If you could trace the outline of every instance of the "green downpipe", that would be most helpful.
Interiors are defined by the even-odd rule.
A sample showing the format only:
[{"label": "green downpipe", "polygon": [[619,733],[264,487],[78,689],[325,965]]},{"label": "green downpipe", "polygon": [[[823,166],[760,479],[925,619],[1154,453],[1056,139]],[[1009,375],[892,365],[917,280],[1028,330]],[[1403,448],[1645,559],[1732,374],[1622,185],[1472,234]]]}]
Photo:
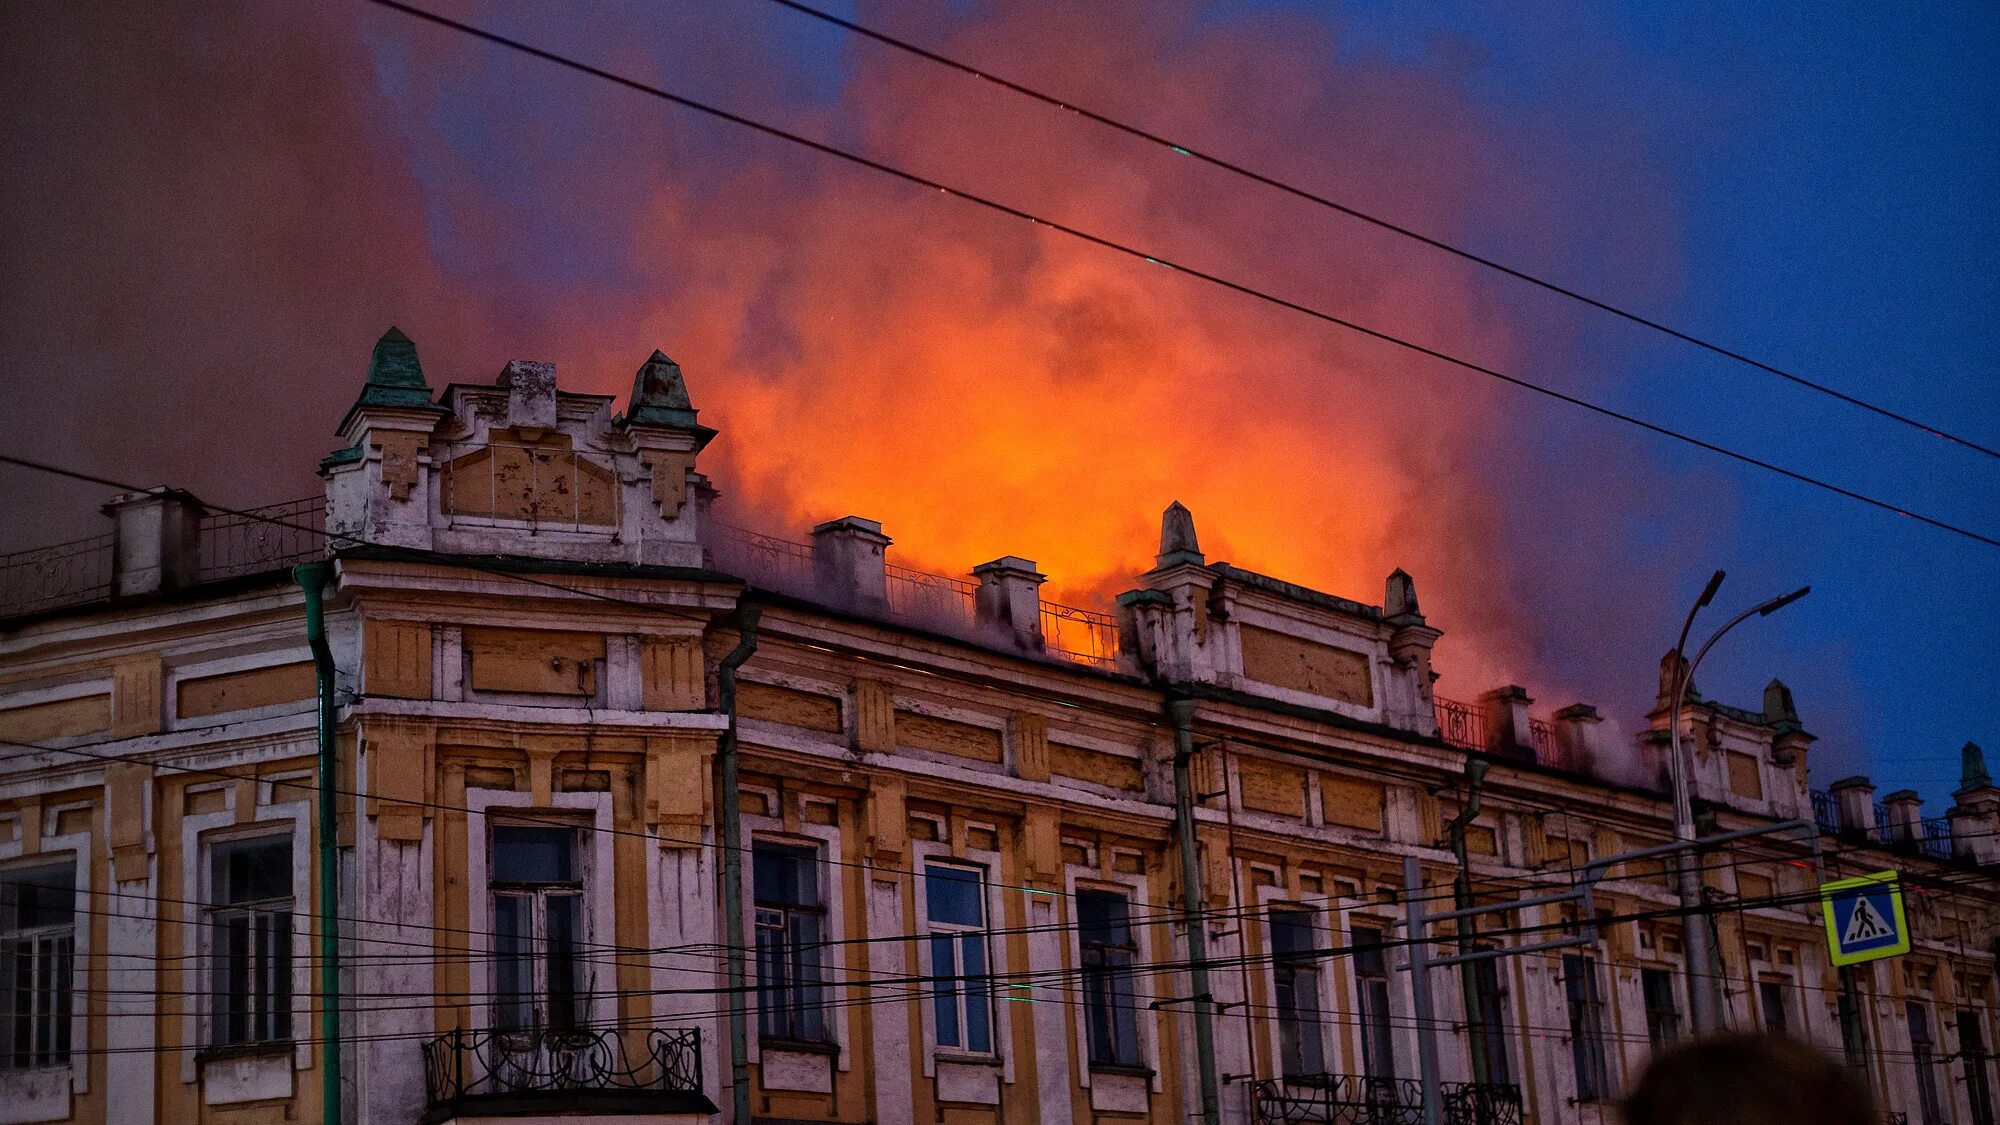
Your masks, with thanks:
[{"label": "green downpipe", "polygon": [[1203,1125],[1220,1125],[1218,1079],[1213,1036],[1213,1000],[1210,992],[1205,933],[1202,918],[1202,889],[1194,823],[1191,761],[1193,754],[1192,723],[1195,705],[1192,699],[1172,699],[1166,705],[1175,733],[1174,779],[1175,789],[1175,817],[1181,855],[1184,897],[1183,918],[1187,931],[1193,1012]]},{"label": "green downpipe", "polygon": [[734,619],[739,636],[737,646],[721,660],[718,671],[719,704],[726,717],[726,727],[719,742],[717,755],[721,790],[721,815],[722,895],[730,995],[729,1018],[732,1109],[732,1125],[749,1125],[751,1120],[746,1003],[745,929],[742,908],[742,859],[739,796],[738,729],[736,672],[755,652],[761,607],[739,602]]},{"label": "green downpipe", "polygon": [[294,577],[304,593],[307,639],[313,656],[317,682],[317,753],[316,760],[319,907],[318,935],[319,939],[322,1055],[322,1121],[327,1125],[338,1125],[342,1120],[339,981],[337,920],[338,916],[334,666],[325,628],[323,592],[332,579],[331,563],[315,562],[294,567]]}]

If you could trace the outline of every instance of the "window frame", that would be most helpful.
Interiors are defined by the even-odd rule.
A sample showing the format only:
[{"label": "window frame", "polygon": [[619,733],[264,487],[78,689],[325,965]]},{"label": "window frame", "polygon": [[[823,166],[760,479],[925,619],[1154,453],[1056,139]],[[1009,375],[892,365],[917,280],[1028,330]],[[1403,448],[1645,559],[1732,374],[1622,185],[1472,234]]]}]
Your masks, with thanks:
[{"label": "window frame", "polygon": [[[203,988],[201,1051],[210,1055],[290,1050],[297,1044],[299,1024],[297,976],[301,964],[298,945],[304,935],[296,921],[300,896],[298,825],[294,822],[279,826],[265,825],[243,832],[202,838],[199,853],[201,939],[207,973]],[[224,901],[225,888],[217,885],[217,863],[224,852],[277,845],[285,847],[287,895]],[[225,990],[234,998],[233,967],[235,956],[249,957],[249,975],[258,978],[258,984],[245,986],[246,1026],[240,1038],[224,1021],[236,1019],[237,1012],[222,1010]],[[254,940],[241,954],[224,948],[225,935],[239,917]],[[267,986],[272,995],[262,996]],[[269,927],[260,931],[260,921]]]},{"label": "window frame", "polygon": [[[1350,922],[1348,926],[1349,959],[1354,974],[1356,1023],[1363,1077],[1371,1083],[1394,1084],[1398,1078],[1393,982],[1395,975],[1388,958],[1388,942],[1392,924],[1371,919]],[[1361,940],[1364,933],[1371,935],[1370,940]]]},{"label": "window frame", "polygon": [[[1650,1049],[1656,1052],[1666,1049],[1681,1039],[1683,1014],[1677,989],[1681,974],[1675,968],[1642,965],[1640,973],[1641,1000]],[[1660,997],[1667,1001],[1663,1007],[1654,1003]],[[1663,986],[1663,995],[1656,991],[1656,986]]]},{"label": "window frame", "polygon": [[[1794,1024],[1791,1000],[1794,982],[1788,977],[1776,974],[1764,974],[1757,980],[1759,1025],[1765,1032],[1790,1039],[1798,1034]],[[1779,1017],[1774,1022],[1771,1017],[1774,1006]]]},{"label": "window frame", "polygon": [[1485,1033],[1480,1040],[1485,1046],[1486,1082],[1490,1084],[1508,1084],[1514,1082],[1508,1043],[1506,1013],[1510,992],[1500,959],[1488,957],[1472,962],[1478,1013]]},{"label": "window frame", "polygon": [[[1322,931],[1317,910],[1298,904],[1268,903],[1264,916],[1267,949],[1271,957],[1273,1012],[1278,1026],[1280,1074],[1287,1079],[1327,1074],[1324,1034],[1325,1014],[1322,998],[1322,963],[1326,957],[1318,939]],[[1280,931],[1302,932],[1306,937],[1304,949],[1280,950]],[[1288,921],[1281,927],[1280,916]]]},{"label": "window frame", "polygon": [[1561,974],[1568,1017],[1572,1065],[1575,1072],[1577,1102],[1599,1102],[1611,1097],[1612,1087],[1604,1023],[1604,1002],[1596,959],[1586,954],[1564,954],[1561,959]]},{"label": "window frame", "polygon": [[[1080,987],[1084,1019],[1078,1022],[1088,1069],[1095,1071],[1135,1073],[1146,1070],[1146,1045],[1137,1016],[1134,983],[1141,950],[1132,917],[1136,896],[1132,887],[1079,886],[1073,889]],[[1082,915],[1085,896],[1099,897],[1122,905],[1123,941],[1091,940],[1092,930],[1108,930],[1112,927],[1085,926]],[[1108,1049],[1099,1051],[1100,1038]]]},{"label": "window frame", "polygon": [[[497,1032],[528,1035],[587,1027],[596,997],[588,971],[592,927],[590,849],[585,844],[586,826],[564,818],[501,813],[485,817],[486,879],[486,914],[491,946],[488,974],[488,1026]],[[505,829],[534,829],[566,832],[571,876],[565,879],[503,880],[499,878],[498,833]],[[552,902],[571,903],[568,1013],[559,1019],[557,1013],[555,949],[551,946]],[[515,956],[502,951],[502,902],[524,903],[526,915],[525,952]],[[503,988],[502,977],[511,960],[527,964],[526,990]],[[513,1017],[524,1007],[530,1017],[524,1025]],[[527,998],[510,1004],[511,995]]]},{"label": "window frame", "polygon": [[[817,1048],[834,1044],[834,1025],[825,996],[828,986],[825,951],[830,917],[823,842],[753,837],[751,845],[752,871],[747,889],[752,910],[751,941],[756,979],[757,1036],[760,1043],[806,1045]],[[760,853],[788,853],[792,858],[805,860],[815,901],[808,904],[758,897],[756,859]],[[774,931],[784,935],[770,947],[780,951],[781,963],[789,969],[788,977],[811,965],[811,979],[789,979],[774,985],[768,981],[766,935]],[[799,952],[796,922],[811,918],[815,935],[809,959]],[[780,1006],[767,1002],[773,993],[801,994],[804,998]],[[767,923],[767,915],[781,920],[775,926]]]},{"label": "window frame", "polygon": [[[5,892],[18,896],[23,885],[13,882],[23,875],[60,871],[68,876],[68,918],[61,924],[45,923],[38,926],[19,926],[0,915],[0,977],[0,1072],[15,1074],[70,1068],[75,1047],[80,933],[78,925],[79,862],[75,853],[58,853],[54,856],[38,854],[0,868],[0,878],[10,882]],[[15,943],[28,944],[31,973],[29,993],[32,999],[25,1017],[15,1009]],[[31,1040],[25,1049],[13,1039],[25,1021]]]},{"label": "window frame", "polygon": [[1905,1003],[1905,1015],[1911,1046],[1911,1065],[1916,1075],[1919,1100],[1919,1111],[1923,1119],[1920,1125],[1943,1125],[1948,1119],[1936,1075],[1937,1048],[1941,1046],[1930,1004],[1920,999],[1907,999]]},{"label": "window frame", "polygon": [[[986,867],[947,857],[923,859],[924,948],[928,975],[933,979],[930,1010],[932,1042],[938,1054],[989,1060],[998,1055],[1001,1036],[992,982],[994,971],[991,917]],[[940,920],[931,907],[930,888],[933,870],[969,874],[979,917],[977,924]],[[983,1012],[985,1045],[975,1044],[973,1012]],[[976,973],[966,967],[970,960],[965,953],[977,948],[983,969]],[[945,943],[946,963],[940,964],[940,942]],[[953,1042],[946,1042],[948,1012]]]}]

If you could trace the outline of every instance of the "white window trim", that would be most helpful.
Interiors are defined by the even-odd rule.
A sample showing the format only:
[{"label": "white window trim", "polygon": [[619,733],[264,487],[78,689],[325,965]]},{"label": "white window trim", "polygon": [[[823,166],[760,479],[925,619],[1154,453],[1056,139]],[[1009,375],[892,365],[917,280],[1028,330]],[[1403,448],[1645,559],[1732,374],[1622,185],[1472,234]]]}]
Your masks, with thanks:
[{"label": "white window trim", "polygon": [[[1267,1016],[1274,1049],[1282,1050],[1281,1020],[1277,1008],[1277,966],[1271,912],[1275,909],[1301,912],[1310,915],[1314,949],[1330,951],[1316,959],[1315,997],[1320,1027],[1322,1073],[1349,1073],[1342,1069],[1347,1050],[1346,1031],[1359,1035],[1359,1004],[1354,1005],[1352,1021],[1345,1019],[1340,1002],[1343,990],[1336,976],[1336,967],[1346,959],[1332,954],[1337,945],[1330,925],[1338,916],[1324,899],[1300,899],[1282,886],[1256,886],[1256,908],[1263,944],[1259,969],[1266,996],[1272,998]],[[1282,1077],[1282,1059],[1274,1056],[1272,1077]],[[1354,991],[1358,1002],[1358,977],[1350,971],[1347,975],[1355,980]]]},{"label": "white window trim", "polygon": [[[581,837],[577,856],[582,872],[585,930],[581,937],[586,955],[615,942],[615,888],[605,885],[616,879],[611,792],[551,792],[548,805],[536,805],[531,792],[467,789],[466,835],[468,916],[474,920],[467,938],[473,952],[472,963],[485,967],[474,974],[474,991],[480,994],[470,999],[476,1028],[486,1029],[497,1025],[492,1000],[495,995],[497,964],[492,955],[489,824],[495,815],[546,813],[589,813],[588,824],[580,825]],[[593,1027],[617,1026],[617,967],[612,965],[608,987],[593,988],[587,1019]]]},{"label": "white window trim", "polygon": [[[1123,892],[1127,897],[1132,930],[1137,950],[1134,956],[1135,976],[1144,977],[1135,969],[1155,960],[1153,931],[1157,925],[1179,924],[1155,914],[1156,907],[1146,898],[1146,883],[1144,875],[1105,875],[1093,870],[1079,875],[1079,868],[1069,867],[1064,874],[1068,927],[1063,936],[1075,968],[1075,979],[1081,981],[1081,939],[1076,916],[1076,895],[1079,889]],[[1135,998],[1135,1023],[1139,1040],[1140,1064],[1152,1071],[1149,1089],[1155,1094],[1165,1091],[1156,1036],[1157,1013]],[[1087,1088],[1092,1084],[1087,1024],[1080,984],[1068,1000],[1074,1013],[1072,1035],[1080,1085]]]},{"label": "white window trim", "polygon": [[[311,1069],[316,1033],[312,1029],[313,972],[312,943],[314,939],[312,863],[316,852],[311,843],[311,798],[259,805],[241,825],[235,807],[239,788],[233,784],[221,783],[214,787],[225,794],[225,809],[181,818],[181,896],[191,901],[179,909],[202,918],[210,901],[209,842],[281,834],[290,823],[294,895],[292,1020],[294,1033],[293,1070]],[[182,1021],[181,1081],[190,1084],[198,1080],[198,1055],[208,1044],[211,999],[212,937],[206,926],[196,924],[185,944],[195,957],[176,973],[182,989],[196,1001],[186,1005]],[[161,972],[161,988],[169,987],[170,970]],[[259,796],[267,796],[273,787],[258,785]],[[279,787],[282,791],[300,792],[290,787]]]},{"label": "white window trim", "polygon": [[75,911],[72,972],[71,1061],[63,1067],[43,1068],[49,1070],[67,1069],[70,1073],[70,1090],[79,1095],[89,1092],[90,1065],[77,1066],[76,1059],[81,1054],[88,1058],[88,1024],[91,1005],[86,994],[91,957],[92,883],[92,835],[89,831],[55,836],[52,831],[62,811],[91,805],[87,802],[45,807],[42,818],[45,833],[36,852],[28,853],[17,830],[16,839],[0,845],[0,871],[60,863],[66,859],[74,865]]},{"label": "white window trim", "polygon": [[[742,837],[739,844],[746,859],[739,903],[745,923],[746,940],[753,940],[754,898],[754,875],[747,860],[756,840],[818,846],[821,896],[826,914],[826,941],[841,941],[846,933],[845,872],[850,869],[833,863],[842,856],[839,825],[820,825],[800,822],[795,832],[785,832],[783,821],[782,794],[768,787],[746,786],[741,791],[761,793],[777,816],[740,815]],[[829,945],[822,953],[822,979],[838,1071],[850,1070],[852,1045],[848,1014],[851,982],[845,958],[849,945]],[[754,955],[746,955],[746,987],[754,990],[758,984]],[[749,1061],[761,1061],[760,1037],[752,1027],[749,1038]]]},{"label": "white window trim", "polygon": [[937,1062],[1000,1063],[1003,1082],[1014,1082],[1013,1052],[1007,1049],[1012,1039],[1012,1013],[1006,1005],[1001,980],[1007,975],[1006,935],[995,936],[1005,899],[995,877],[1001,869],[1001,855],[997,852],[967,849],[963,856],[955,856],[948,842],[911,841],[911,861],[915,884],[913,932],[924,936],[918,945],[919,975],[927,978],[935,974],[930,948],[927,891],[924,881],[928,867],[933,864],[979,870],[987,936],[988,975],[996,980],[989,997],[992,1050],[984,1054],[938,1045],[934,997],[926,994],[919,1001],[923,1041],[922,1066],[925,1077],[935,1077]]}]

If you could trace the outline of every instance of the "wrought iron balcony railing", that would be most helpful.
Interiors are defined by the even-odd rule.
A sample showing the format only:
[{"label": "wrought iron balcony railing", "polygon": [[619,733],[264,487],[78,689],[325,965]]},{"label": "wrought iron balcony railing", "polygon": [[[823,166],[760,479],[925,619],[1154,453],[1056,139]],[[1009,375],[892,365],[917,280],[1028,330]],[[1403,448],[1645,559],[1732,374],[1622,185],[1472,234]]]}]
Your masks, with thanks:
[{"label": "wrought iron balcony railing", "polygon": [[[1256,1125],[1421,1125],[1424,1119],[1420,1085],[1416,1079],[1390,1079],[1330,1074],[1316,1074],[1260,1081],[1252,1090]],[[1519,1087],[1509,1084],[1443,1083],[1442,1088],[1442,1119],[1445,1125],[1520,1125],[1522,1114]]]},{"label": "wrought iron balcony railing", "polygon": [[456,1117],[531,1112],[538,1106],[559,1104],[566,1110],[676,1114],[717,1112],[702,1091],[702,1055],[699,1031],[691,1028],[604,1028],[579,1030],[502,1031],[498,1030],[455,1030],[423,1043],[428,1110],[423,1119],[427,1125]]}]

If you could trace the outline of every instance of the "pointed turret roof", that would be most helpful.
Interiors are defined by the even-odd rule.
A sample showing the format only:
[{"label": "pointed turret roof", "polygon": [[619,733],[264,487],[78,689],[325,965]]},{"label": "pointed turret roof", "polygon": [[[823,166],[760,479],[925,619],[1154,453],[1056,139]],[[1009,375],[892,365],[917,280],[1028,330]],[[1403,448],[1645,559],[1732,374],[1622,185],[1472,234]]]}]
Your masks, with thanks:
[{"label": "pointed turret roof", "polygon": [[1159,553],[1156,557],[1156,569],[1163,569],[1177,564],[1188,563],[1199,566],[1205,564],[1205,557],[1200,549],[1191,510],[1176,500],[1163,512]]},{"label": "pointed turret roof", "polygon": [[698,411],[693,407],[681,367],[661,350],[656,349],[636,373],[627,411],[617,422],[621,427],[652,426],[696,431],[703,445],[717,432],[697,422]]},{"label": "pointed turret roof", "polygon": [[421,367],[414,341],[393,325],[377,341],[372,352],[367,377],[360,395],[343,420],[337,432],[344,431],[357,410],[369,407],[400,407],[444,412],[445,408],[435,403]]},{"label": "pointed turret roof", "polygon": [[1967,742],[1961,749],[1961,783],[1955,793],[1969,793],[1994,787],[1994,782],[1987,766],[1982,748],[1977,743]]}]

